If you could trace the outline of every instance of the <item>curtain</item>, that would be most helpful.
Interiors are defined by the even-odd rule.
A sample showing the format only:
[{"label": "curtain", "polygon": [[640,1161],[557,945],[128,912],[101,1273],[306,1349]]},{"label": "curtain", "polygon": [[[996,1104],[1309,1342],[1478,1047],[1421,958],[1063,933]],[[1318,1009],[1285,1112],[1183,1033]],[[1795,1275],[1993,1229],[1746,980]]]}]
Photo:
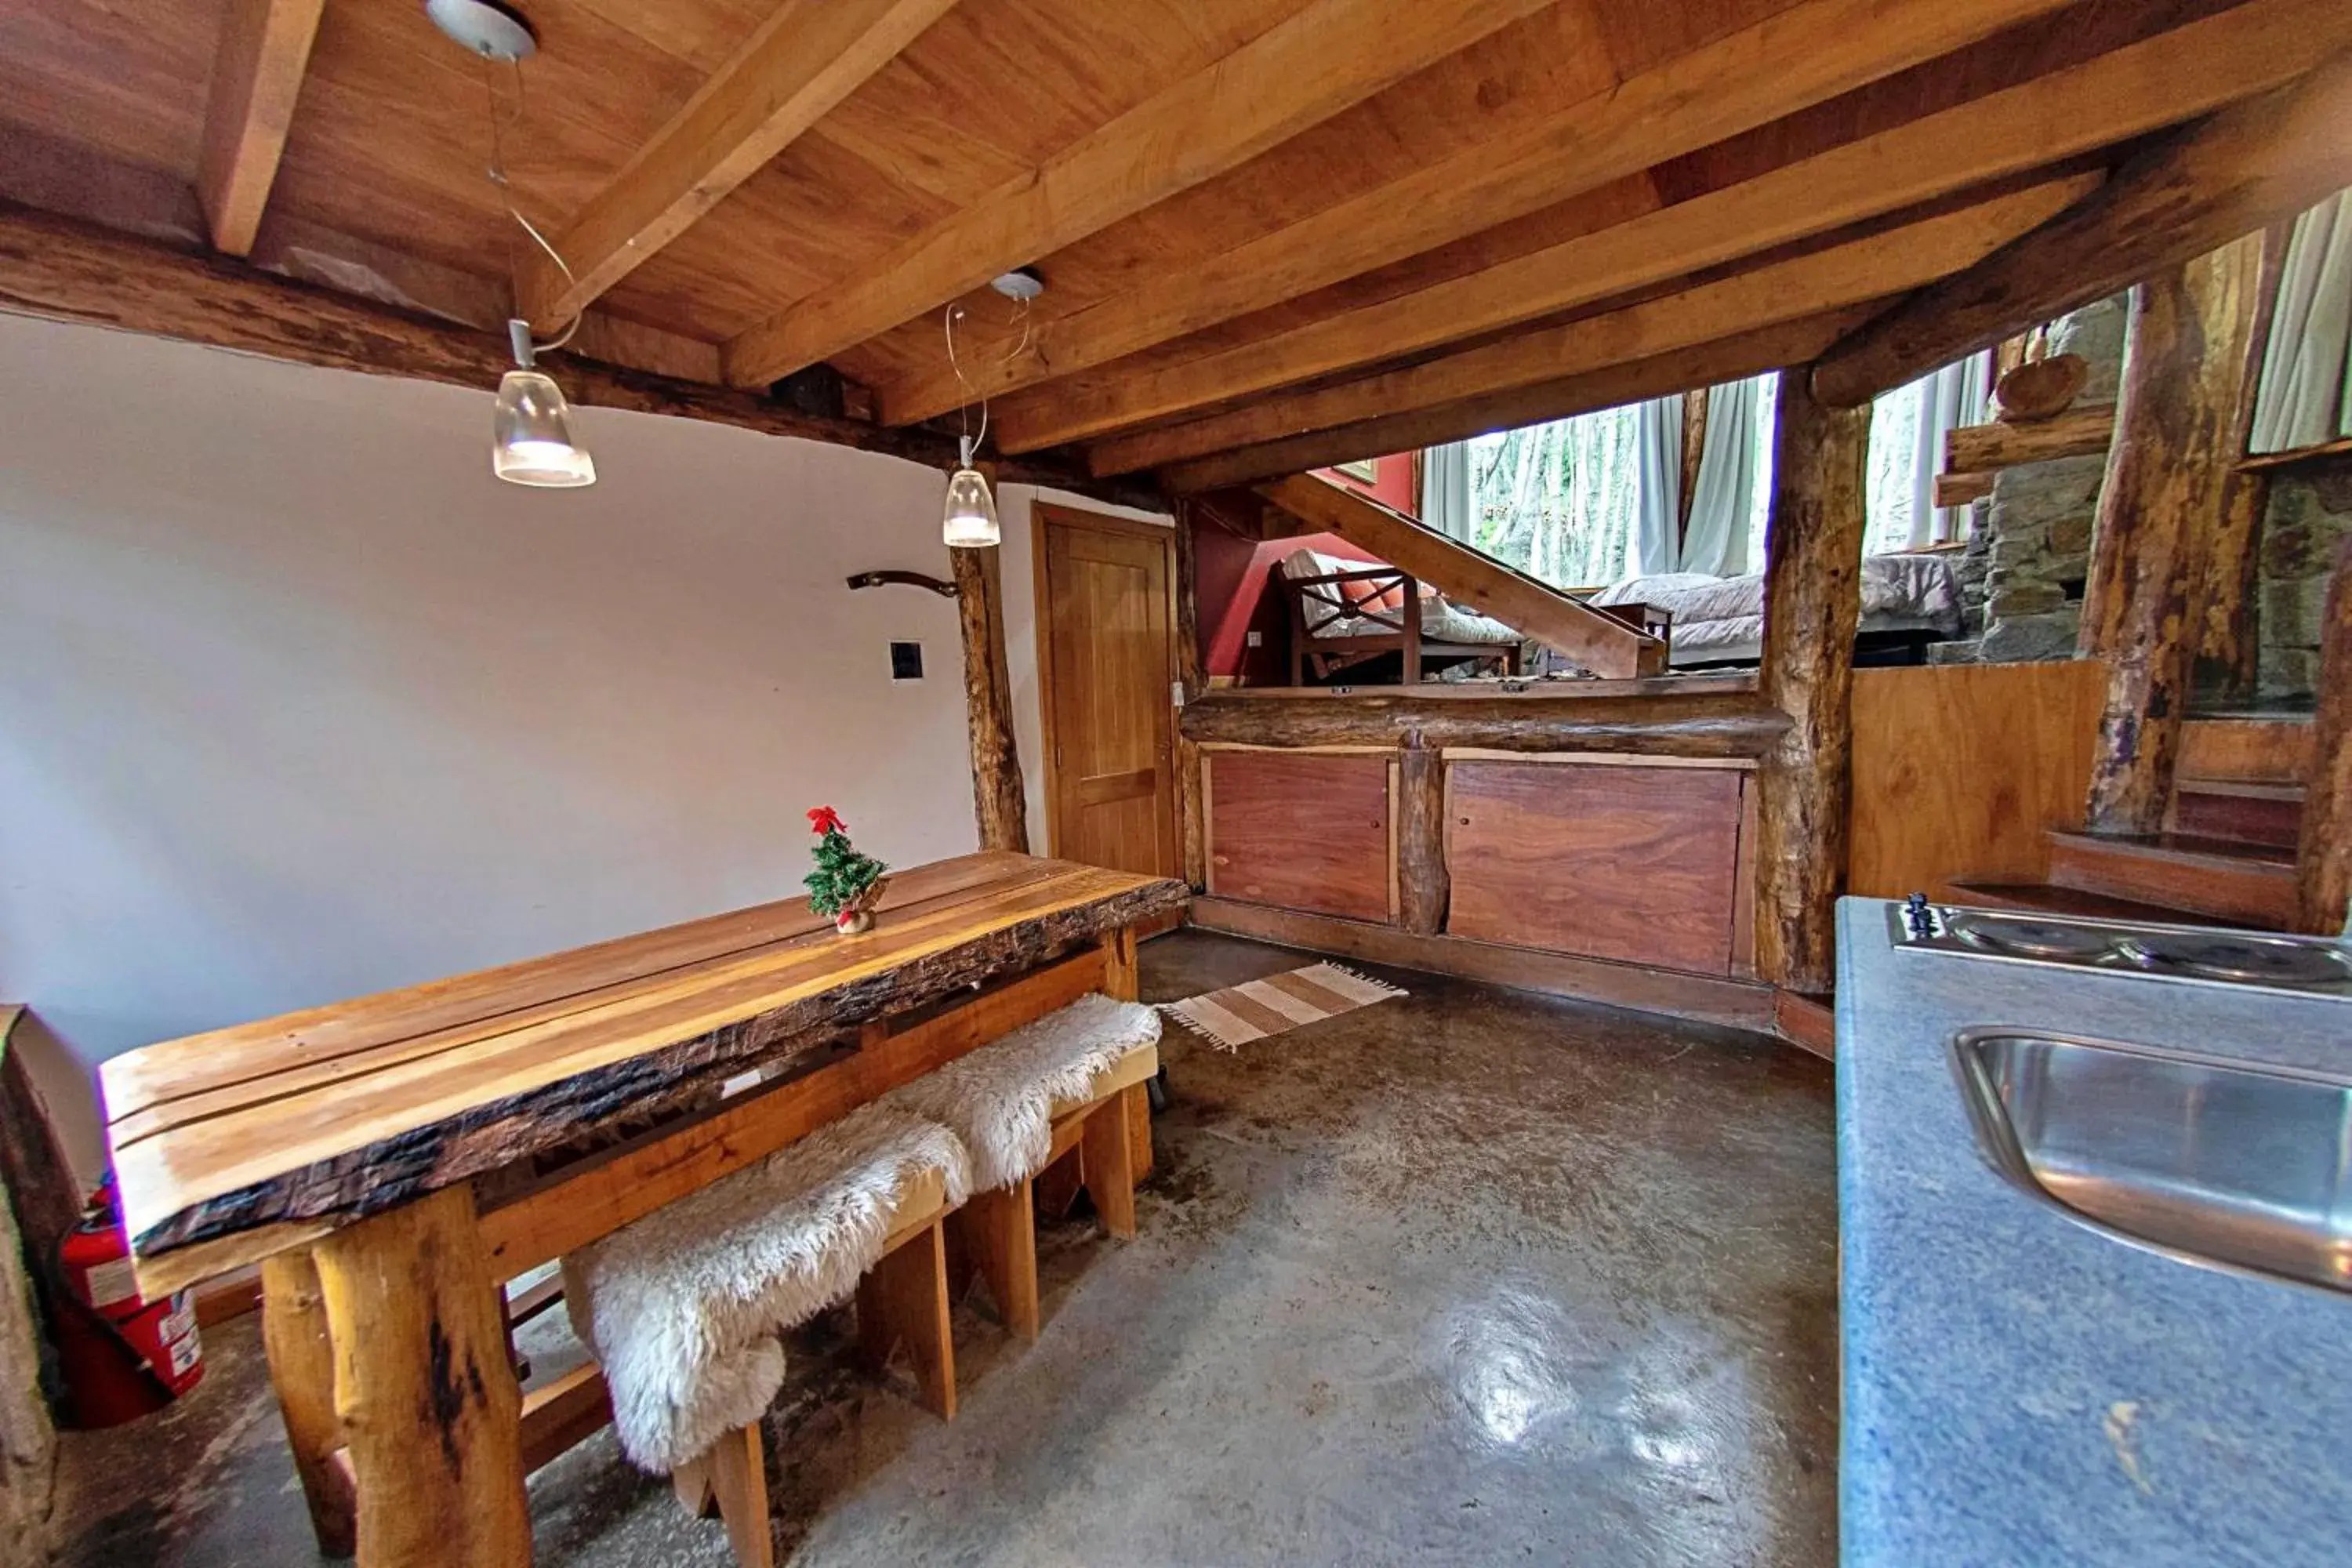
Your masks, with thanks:
[{"label": "curtain", "polygon": [[1727,578],[1748,574],[1752,516],[1759,487],[1769,491],[1769,423],[1762,418],[1768,376],[1724,384],[1709,390],[1706,426],[1687,531],[1677,569]]},{"label": "curtain", "polygon": [[1630,567],[1638,574],[1677,571],[1681,554],[1680,525],[1684,402],[1680,394],[1643,402],[1635,407],[1634,541]]},{"label": "curtain", "polygon": [[1966,508],[1936,508],[1933,499],[1935,478],[1941,469],[1946,436],[1952,428],[1988,421],[1993,353],[1988,349],[1882,395],[1874,404],[1867,479],[1868,549],[1874,552],[1910,549],[1961,538],[1968,523]]},{"label": "curtain", "polygon": [[2347,346],[2352,343],[2352,193],[2340,193],[2298,216],[2293,227],[2258,385],[2250,448],[2256,453],[2283,451],[2315,445],[2352,433],[2352,375],[2347,375]]},{"label": "curtain", "polygon": [[1468,442],[1449,443],[1426,448],[1423,455],[1421,521],[1432,530],[1465,544],[1473,540],[1472,465]]}]

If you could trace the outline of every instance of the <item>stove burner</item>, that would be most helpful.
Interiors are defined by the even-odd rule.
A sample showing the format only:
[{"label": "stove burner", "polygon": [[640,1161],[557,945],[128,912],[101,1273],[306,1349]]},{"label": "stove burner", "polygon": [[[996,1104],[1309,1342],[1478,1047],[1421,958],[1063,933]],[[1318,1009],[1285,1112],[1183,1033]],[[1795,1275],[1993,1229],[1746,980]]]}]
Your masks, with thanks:
[{"label": "stove burner", "polygon": [[2126,955],[2146,968],[2176,970],[2210,978],[2268,984],[2307,985],[2352,982],[2352,966],[2342,952],[2324,945],[2252,936],[2173,932],[2147,932],[2129,934],[2121,944]]},{"label": "stove burner", "polygon": [[2112,936],[2091,927],[1994,915],[1956,913],[1948,917],[1948,926],[1962,941],[1990,951],[2038,959],[2089,962],[2104,957],[2115,949]]}]

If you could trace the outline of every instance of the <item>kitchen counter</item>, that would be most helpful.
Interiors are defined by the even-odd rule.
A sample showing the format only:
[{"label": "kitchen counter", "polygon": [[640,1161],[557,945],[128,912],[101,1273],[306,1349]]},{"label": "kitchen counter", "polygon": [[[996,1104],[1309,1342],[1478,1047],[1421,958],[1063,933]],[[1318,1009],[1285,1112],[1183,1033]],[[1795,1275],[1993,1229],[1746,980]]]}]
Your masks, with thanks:
[{"label": "kitchen counter", "polygon": [[2341,1071],[2352,1066],[2352,1004],[1894,949],[1883,901],[1848,899],[1840,905],[1837,1052],[1843,1367],[1841,1529],[1843,1563],[1918,1568],[1984,1564],[2344,1564],[2352,1550],[2352,1296],[2186,1264],[2094,1230],[2016,1188],[1980,1158],[1948,1058],[1948,1037],[1969,1025],[2018,1026],[2243,1058]]}]

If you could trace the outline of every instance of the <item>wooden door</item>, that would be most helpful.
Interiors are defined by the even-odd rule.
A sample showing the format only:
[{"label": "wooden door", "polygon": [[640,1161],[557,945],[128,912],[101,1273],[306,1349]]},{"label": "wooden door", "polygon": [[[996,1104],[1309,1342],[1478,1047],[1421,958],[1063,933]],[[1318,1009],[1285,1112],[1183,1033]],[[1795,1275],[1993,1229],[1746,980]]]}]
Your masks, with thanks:
[{"label": "wooden door", "polygon": [[1173,537],[1168,529],[1040,505],[1039,593],[1040,664],[1046,758],[1049,844],[1055,856],[1120,870],[1171,877],[1180,875],[1175,805],[1173,689],[1177,670],[1173,629]]}]

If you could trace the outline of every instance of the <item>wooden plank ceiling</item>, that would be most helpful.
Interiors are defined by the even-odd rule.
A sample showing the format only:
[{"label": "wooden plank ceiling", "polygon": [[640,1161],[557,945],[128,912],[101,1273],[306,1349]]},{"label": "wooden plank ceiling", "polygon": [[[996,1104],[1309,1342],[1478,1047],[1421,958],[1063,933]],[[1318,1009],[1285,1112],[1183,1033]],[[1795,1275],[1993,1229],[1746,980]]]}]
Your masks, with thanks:
[{"label": "wooden plank ceiling", "polygon": [[[820,363],[845,378],[848,413],[895,426],[949,417],[977,391],[989,395],[1001,452],[1074,454],[1096,474],[1151,473],[1183,488],[1255,479],[1808,360],[2066,214],[2098,245],[2101,186],[2242,100],[2299,85],[2352,43],[2352,8],[2336,0],[519,0],[542,46],[520,72],[474,60],[436,33],[414,0],[25,0],[0,16],[0,197],[489,330],[517,309],[548,329],[587,309],[576,352],[644,371],[757,390]],[[565,253],[569,279],[530,244],[488,177],[494,115],[513,200]],[[1017,265],[1035,266],[1047,290],[1024,315],[984,282]],[[962,379],[946,363],[942,310],[961,305]],[[1917,369],[1880,347],[1866,365],[1878,377]],[[2339,149],[2313,175],[2352,177]]]}]

